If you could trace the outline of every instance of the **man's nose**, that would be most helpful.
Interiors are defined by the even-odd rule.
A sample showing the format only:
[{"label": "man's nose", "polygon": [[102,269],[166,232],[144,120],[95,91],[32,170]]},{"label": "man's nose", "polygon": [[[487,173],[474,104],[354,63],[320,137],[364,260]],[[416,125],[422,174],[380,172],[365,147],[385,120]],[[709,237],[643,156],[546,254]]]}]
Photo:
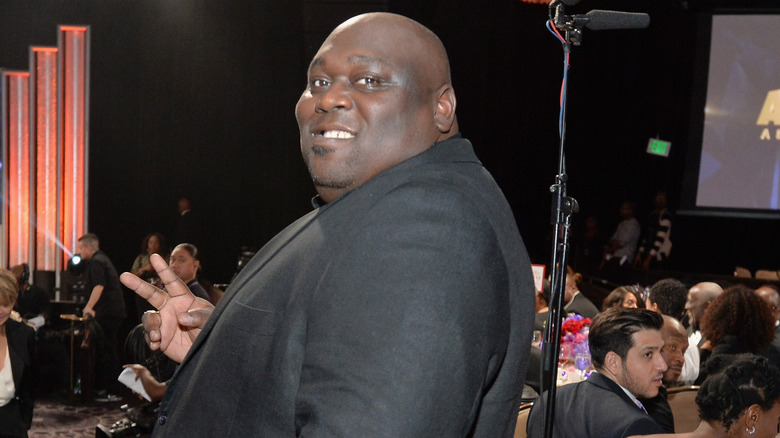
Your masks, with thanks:
[{"label": "man's nose", "polygon": [[353,104],[347,89],[346,85],[340,82],[333,82],[328,88],[328,89],[321,93],[318,100],[316,109],[321,112],[329,112],[335,109],[351,109]]},{"label": "man's nose", "polygon": [[656,360],[658,368],[661,372],[667,371],[668,367],[662,355],[658,354]]}]

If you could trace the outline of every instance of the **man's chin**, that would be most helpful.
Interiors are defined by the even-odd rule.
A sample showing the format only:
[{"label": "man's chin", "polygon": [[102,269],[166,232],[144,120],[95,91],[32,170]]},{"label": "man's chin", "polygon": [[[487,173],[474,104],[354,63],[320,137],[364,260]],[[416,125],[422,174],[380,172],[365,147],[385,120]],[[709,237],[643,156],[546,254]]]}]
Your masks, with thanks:
[{"label": "man's chin", "polygon": [[320,187],[328,189],[340,189],[338,190],[348,189],[356,184],[353,179],[332,177],[333,176],[323,176],[313,171],[310,171],[310,175],[315,186],[316,187]]},{"label": "man's chin", "polygon": [[664,376],[663,381],[662,381],[664,386],[668,386],[673,385],[678,383],[681,374],[680,373],[676,373],[668,376]]},{"label": "man's chin", "polygon": [[646,393],[645,394],[641,396],[641,398],[650,399],[651,399],[657,396],[659,392],[659,388],[655,386],[652,387],[647,389]]}]

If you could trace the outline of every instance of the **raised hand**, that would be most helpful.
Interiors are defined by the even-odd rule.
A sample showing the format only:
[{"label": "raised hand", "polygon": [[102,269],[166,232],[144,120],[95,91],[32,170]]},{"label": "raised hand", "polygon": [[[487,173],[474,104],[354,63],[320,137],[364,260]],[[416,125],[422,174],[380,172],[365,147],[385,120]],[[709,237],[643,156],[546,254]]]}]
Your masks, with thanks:
[{"label": "raised hand", "polygon": [[163,283],[165,290],[160,289],[127,272],[123,273],[120,277],[121,282],[155,307],[158,312],[146,312],[143,318],[146,340],[152,350],[160,350],[174,361],[181,362],[186,355],[214,307],[211,303],[194,295],[187,287],[185,283],[176,276],[161,256],[154,254],[150,257],[151,263]]}]

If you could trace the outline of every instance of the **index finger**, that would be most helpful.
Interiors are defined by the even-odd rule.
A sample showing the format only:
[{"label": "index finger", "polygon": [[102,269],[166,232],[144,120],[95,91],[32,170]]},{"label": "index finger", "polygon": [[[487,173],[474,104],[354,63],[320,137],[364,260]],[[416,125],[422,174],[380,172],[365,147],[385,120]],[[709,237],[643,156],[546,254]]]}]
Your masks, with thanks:
[{"label": "index finger", "polygon": [[150,257],[150,261],[158,275],[167,293],[171,297],[176,297],[189,295],[194,300],[195,296],[189,289],[184,281],[181,280],[173,271],[162,257],[157,254],[152,254]]},{"label": "index finger", "polygon": [[186,285],[170,268],[163,258],[157,254],[150,255],[150,262],[165,286],[165,290],[160,289],[142,280],[133,274],[128,273],[124,273],[119,277],[123,284],[143,298],[147,300],[152,306],[159,310],[164,306],[168,298],[189,295],[194,300],[194,296]]},{"label": "index finger", "polygon": [[128,288],[146,300],[158,310],[163,307],[169,297],[168,293],[160,289],[132,274],[128,272],[125,272],[120,275],[120,281]]}]

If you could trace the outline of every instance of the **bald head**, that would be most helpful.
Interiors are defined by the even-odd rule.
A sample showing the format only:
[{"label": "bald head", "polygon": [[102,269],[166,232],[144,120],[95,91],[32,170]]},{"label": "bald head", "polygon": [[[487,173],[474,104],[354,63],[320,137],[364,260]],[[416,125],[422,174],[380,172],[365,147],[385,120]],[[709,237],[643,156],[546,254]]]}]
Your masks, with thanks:
[{"label": "bald head", "polygon": [[379,45],[399,49],[408,60],[410,65],[417,77],[421,81],[420,86],[426,85],[431,91],[451,82],[449,63],[445,47],[438,37],[428,28],[413,20],[397,14],[377,12],[358,15],[346,21],[333,30],[323,45],[323,49],[332,40],[350,32],[367,33],[371,34],[371,39],[362,41],[367,48],[375,47]]},{"label": "bald head", "polygon": [[357,16],[341,24],[326,39],[309,66],[308,85],[295,108],[301,136],[301,151],[320,197],[329,202],[394,166],[426,150],[435,144],[456,134],[458,130],[455,114],[456,102],[446,52],[438,37],[422,25],[406,17],[387,13],[371,13]]},{"label": "bald head", "polygon": [[722,287],[716,283],[712,282],[702,282],[695,285],[689,289],[688,295],[685,307],[689,318],[689,322],[695,331],[700,329],[699,325],[709,304],[723,292]]},{"label": "bald head", "polygon": [[780,291],[774,286],[770,285],[766,285],[760,287],[755,290],[756,294],[760,297],[766,302],[769,307],[775,322],[780,318]]},{"label": "bald head", "polygon": [[663,377],[664,383],[669,384],[677,381],[681,373],[684,362],[684,356],[689,344],[687,333],[684,327],[678,320],[667,315],[663,315],[664,323],[661,332],[664,341],[664,345],[661,352],[668,367]]}]

